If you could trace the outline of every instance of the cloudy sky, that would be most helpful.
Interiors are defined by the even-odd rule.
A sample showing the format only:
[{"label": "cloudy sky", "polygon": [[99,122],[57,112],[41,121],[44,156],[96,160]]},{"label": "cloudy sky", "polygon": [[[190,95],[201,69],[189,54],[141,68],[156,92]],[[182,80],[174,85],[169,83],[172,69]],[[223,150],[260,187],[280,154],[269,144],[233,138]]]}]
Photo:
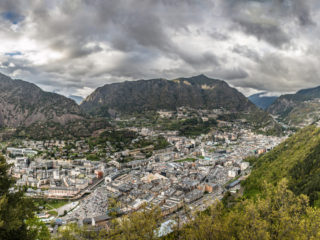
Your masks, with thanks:
[{"label": "cloudy sky", "polygon": [[88,96],[95,88],[107,83],[137,79],[186,77],[201,74],[225,80],[242,91],[246,95],[260,91],[267,91],[272,93],[291,92],[304,88],[320,85],[320,10],[320,1],[313,0],[144,0],[0,0],[0,72],[15,78],[20,78],[34,83],[48,91],[53,91],[66,95]]}]

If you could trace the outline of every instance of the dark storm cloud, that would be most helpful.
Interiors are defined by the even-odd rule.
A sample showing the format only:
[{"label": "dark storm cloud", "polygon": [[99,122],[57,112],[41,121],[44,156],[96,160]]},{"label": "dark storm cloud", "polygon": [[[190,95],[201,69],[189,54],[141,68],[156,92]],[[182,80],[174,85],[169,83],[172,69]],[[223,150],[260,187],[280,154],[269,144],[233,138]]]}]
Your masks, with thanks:
[{"label": "dark storm cloud", "polygon": [[219,31],[211,31],[213,32],[209,32],[209,37],[210,35],[213,39],[221,41],[225,41],[231,38],[226,34]]},{"label": "dark storm cloud", "polygon": [[[118,50],[128,52],[140,47],[148,48],[154,50],[172,51],[176,46],[172,43],[171,39],[166,30],[167,24],[172,24],[167,27],[173,27],[176,29],[184,28],[190,22],[197,21],[198,17],[187,18],[177,14],[182,6],[189,6],[188,11],[196,4],[196,1],[182,1],[181,4],[168,4],[167,1],[128,1],[120,0],[100,1],[96,1],[65,1],[60,8],[60,18],[52,18],[50,15],[50,9],[44,7],[44,5],[36,5],[32,15],[33,19],[37,25],[38,29],[36,37],[45,40],[51,38],[55,41],[57,46],[64,48],[70,46],[80,46],[94,40],[99,41],[106,41]],[[173,11],[166,13],[165,6],[174,6]],[[65,46],[66,39],[68,44]],[[196,11],[197,7],[192,10]]]},{"label": "dark storm cloud", "polygon": [[[318,62],[311,58],[297,59],[296,57],[286,56],[278,54],[267,54],[262,57],[256,69],[254,69],[255,74],[248,77],[248,78],[241,80],[235,80],[237,81],[232,83],[236,85],[236,86],[253,88],[259,90],[267,90],[273,92],[279,92],[280,89],[283,92],[294,92],[299,89],[311,87],[319,85],[320,73],[318,69]],[[250,69],[248,70],[254,71]]]},{"label": "dark storm cloud", "polygon": [[254,8],[257,10],[263,10],[259,12],[262,17],[264,16],[272,18],[274,17],[278,18],[276,20],[288,19],[297,21],[301,25],[314,25],[315,21],[313,20],[311,11],[315,7],[319,7],[316,0],[302,0],[304,1],[296,0],[228,0],[223,2],[223,6],[225,10],[231,12],[236,16],[243,15],[246,10]]},{"label": "dark storm cloud", "polygon": [[301,27],[313,26],[316,22],[312,19],[310,6],[314,1],[281,0],[266,0],[262,1],[252,0],[231,0],[223,2],[224,10],[228,14],[229,14],[235,24],[235,27],[246,34],[255,36],[259,40],[263,40],[275,47],[279,47],[280,48],[289,43],[293,37],[290,33],[292,26],[288,27],[291,22],[295,23]]},{"label": "dark storm cloud", "polygon": [[285,44],[290,42],[290,36],[287,35],[279,26],[274,24],[275,23],[267,23],[253,22],[247,19],[241,19],[239,18],[236,20],[241,30],[250,35],[254,35],[255,36],[260,40],[264,40],[272,45],[276,47],[280,47],[284,45]]},{"label": "dark storm cloud", "polygon": [[[313,41],[320,33],[317,27],[319,3],[315,0],[298,1],[294,0],[207,0],[203,1],[193,0],[172,1],[168,0],[72,0],[68,1],[50,0],[2,0],[0,4],[0,14],[8,14],[0,20],[0,37],[2,41],[0,48],[0,61],[1,71],[36,83],[49,90],[60,88],[62,93],[69,95],[74,93],[85,95],[97,87],[109,82],[163,77],[171,79],[178,77],[196,75],[204,73],[210,76],[232,81],[234,86],[255,88],[265,90],[290,91],[304,85],[315,85],[319,74],[316,66],[320,64]],[[5,55],[21,51],[22,55]],[[305,63],[299,59],[304,58]]]},{"label": "dark storm cloud", "polygon": [[210,52],[206,52],[202,54],[189,54],[181,51],[180,55],[179,56],[187,63],[196,68],[199,67],[203,66],[203,67],[208,66],[215,67],[213,66],[218,66],[220,65],[218,57],[213,53]]},{"label": "dark storm cloud", "polygon": [[34,74],[38,72],[30,63],[30,62],[23,60],[19,59],[15,59],[10,57],[10,58],[1,61],[0,65],[0,69],[1,71],[7,73],[5,74],[13,75],[18,71],[26,72]]},{"label": "dark storm cloud", "polygon": [[315,25],[316,24],[311,15],[311,8],[315,3],[316,5],[316,1],[291,1],[291,5],[293,15],[295,15],[301,26]]},{"label": "dark storm cloud", "polygon": [[73,59],[71,58],[77,58],[87,56],[91,54],[99,52],[103,50],[98,44],[96,44],[92,46],[87,46],[77,43],[72,42],[74,41],[69,41],[58,39],[50,44],[50,47],[55,50],[60,51],[64,51],[66,54],[67,58]]},{"label": "dark storm cloud", "polygon": [[13,13],[13,14],[18,16],[22,16],[21,11],[22,8],[23,10],[24,5],[22,1],[16,0],[18,1],[6,0],[2,0],[0,3],[0,8],[1,12],[8,12]]},{"label": "dark storm cloud", "polygon": [[241,45],[235,45],[232,49],[233,52],[245,57],[253,61],[258,62],[260,61],[261,57],[259,53],[251,49],[247,46]]}]

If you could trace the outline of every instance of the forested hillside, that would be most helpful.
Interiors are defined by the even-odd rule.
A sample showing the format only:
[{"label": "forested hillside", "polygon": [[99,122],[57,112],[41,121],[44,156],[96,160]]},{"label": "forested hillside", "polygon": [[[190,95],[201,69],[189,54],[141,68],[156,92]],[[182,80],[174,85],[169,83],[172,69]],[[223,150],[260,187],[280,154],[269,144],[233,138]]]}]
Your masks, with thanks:
[{"label": "forested hillside", "polygon": [[252,159],[252,163],[254,168],[250,176],[246,181],[244,185],[246,190],[245,193],[247,197],[255,194],[261,192],[264,181],[274,184],[276,184],[283,178],[287,178],[289,188],[296,194],[307,194],[310,198],[310,203],[319,207],[320,203],[319,199],[320,185],[320,129],[314,126],[310,126],[301,130],[297,133],[278,146],[272,151],[257,159]]},{"label": "forested hillside", "polygon": [[119,83],[107,84],[102,87],[98,88],[81,103],[81,108],[88,113],[100,116],[109,116],[118,113],[130,113],[163,110],[161,109],[174,110],[183,106],[198,109],[212,109],[223,108],[233,112],[250,112],[258,110],[255,105],[248,100],[245,96],[234,88],[230,87],[226,82],[219,80],[209,78],[203,75],[187,78],[181,78],[173,80],[159,79],[132,81],[128,81]]}]

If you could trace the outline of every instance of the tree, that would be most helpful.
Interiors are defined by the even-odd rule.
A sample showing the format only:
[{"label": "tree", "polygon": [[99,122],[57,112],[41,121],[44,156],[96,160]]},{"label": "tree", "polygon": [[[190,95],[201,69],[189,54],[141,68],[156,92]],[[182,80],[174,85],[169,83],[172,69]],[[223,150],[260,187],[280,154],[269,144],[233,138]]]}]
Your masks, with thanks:
[{"label": "tree", "polygon": [[107,213],[110,217],[114,218],[119,216],[120,205],[120,201],[119,203],[115,198],[111,197],[109,198],[108,199],[108,213]]},{"label": "tree", "polygon": [[35,218],[28,219],[27,218],[26,223],[28,226],[28,236],[31,238],[29,239],[45,240],[49,240],[51,239],[49,230],[45,224],[37,218],[33,217]]},{"label": "tree", "polygon": [[161,212],[159,208],[147,209],[145,205],[138,211],[114,220],[117,224],[113,224],[112,228],[106,233],[103,239],[118,240],[152,240],[159,239],[157,230],[160,224],[161,216]]},{"label": "tree", "polygon": [[66,225],[59,228],[59,230],[57,234],[58,235],[53,238],[55,240],[96,240],[100,239],[96,233],[96,232],[86,227],[79,227],[76,223],[73,223]]},{"label": "tree", "polygon": [[15,182],[13,178],[9,176],[8,172],[11,166],[7,164],[6,159],[2,156],[0,156],[0,239],[20,240],[21,239],[28,240],[41,239],[48,239],[46,235],[48,233],[45,226],[40,223],[35,219],[34,212],[36,209],[31,199],[24,198],[22,190],[14,191],[8,190],[13,187]]},{"label": "tree", "polygon": [[320,235],[320,211],[316,208],[310,207],[307,196],[303,195],[297,196],[288,189],[286,179],[280,181],[276,187],[269,184],[265,184],[263,194],[254,199],[238,199],[238,202],[230,208],[227,204],[218,203],[214,206],[210,207],[207,211],[199,213],[195,216],[194,220],[184,226],[179,239],[201,240],[222,239],[229,239],[250,240],[261,239],[265,240],[272,239],[319,239]]}]

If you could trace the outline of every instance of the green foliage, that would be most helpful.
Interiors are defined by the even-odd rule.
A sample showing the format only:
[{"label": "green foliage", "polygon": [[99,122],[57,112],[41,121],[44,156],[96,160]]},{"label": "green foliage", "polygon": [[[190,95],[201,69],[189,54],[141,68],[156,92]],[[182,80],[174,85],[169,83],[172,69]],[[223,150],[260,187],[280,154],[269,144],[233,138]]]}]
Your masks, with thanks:
[{"label": "green foliage", "polygon": [[279,136],[283,135],[283,133],[284,129],[279,125],[277,123],[274,127],[270,128],[269,128],[265,131],[261,133],[264,134],[268,136]]},{"label": "green foliage", "polygon": [[93,137],[88,140],[88,143],[90,147],[90,149],[92,149],[97,146],[103,146],[107,143],[105,142],[110,142],[110,143],[115,150],[116,151],[120,151],[126,149],[138,135],[134,132],[125,130],[111,130],[109,131],[105,131],[102,133],[97,137]]},{"label": "green foliage", "polygon": [[154,150],[158,150],[167,148],[170,144],[163,136],[158,136],[154,143]]},{"label": "green foliage", "polygon": [[119,160],[117,160],[121,163],[126,163],[130,162],[134,160],[134,157],[132,156],[126,156],[124,157]]},{"label": "green foliage", "polygon": [[264,180],[275,185],[283,178],[287,178],[289,182],[289,188],[297,194],[304,193],[310,197],[310,203],[313,204],[318,198],[320,179],[318,178],[320,169],[319,159],[320,147],[320,130],[314,126],[310,126],[301,130],[297,133],[289,138],[284,142],[268,153],[255,160],[251,161],[254,169],[243,185],[245,188],[245,196],[252,196],[262,191],[262,184]]},{"label": "green foliage", "polygon": [[79,227],[76,223],[72,223],[67,225],[59,227],[59,229],[57,234],[58,235],[53,237],[53,240],[88,240],[88,239],[92,240],[96,240],[101,239],[95,231],[86,227]]},{"label": "green foliage", "polygon": [[119,211],[118,211],[120,208],[120,203],[113,198],[109,198],[108,201],[108,215],[111,217],[118,217],[119,215]]},{"label": "green foliage", "polygon": [[69,202],[66,200],[47,200],[47,205],[49,205],[54,208],[59,208],[67,204]]},{"label": "green foliage", "polygon": [[156,136],[158,137],[148,138],[141,138],[130,147],[133,148],[144,148],[153,145],[153,149],[156,150],[164,149],[170,145],[167,141],[163,136]]},{"label": "green foliage", "polygon": [[31,200],[23,197],[23,191],[11,192],[10,193],[9,189],[14,186],[14,181],[8,174],[8,170],[11,166],[6,163],[5,157],[0,156],[0,239],[7,239],[18,240],[22,239],[26,240],[41,239],[47,239],[48,234],[46,227],[42,223],[35,219],[34,212],[36,210],[35,206]]},{"label": "green foliage", "polygon": [[250,156],[244,159],[245,162],[249,162],[251,166],[255,164],[256,162],[257,160],[258,162],[258,157],[254,156]]},{"label": "green foliage", "polygon": [[58,216],[58,212],[51,210],[53,211],[48,211],[48,215],[49,214],[56,217]]},{"label": "green foliage", "polygon": [[290,187],[297,195],[302,193],[308,195],[310,198],[311,205],[315,203],[315,201],[319,200],[320,186],[320,142],[319,142],[303,160],[298,162],[290,169],[289,173],[291,177]]},{"label": "green foliage", "polygon": [[89,154],[85,157],[89,160],[94,161],[99,161],[100,159],[98,155],[96,154]]},{"label": "green foliage", "polygon": [[113,228],[109,231],[103,239],[118,240],[154,240],[159,239],[158,234],[158,229],[161,219],[160,208],[155,208],[148,210],[144,207],[140,211],[133,213],[118,219],[114,220],[113,224]]},{"label": "green foliage", "polygon": [[200,118],[192,117],[194,118],[189,118],[185,120],[175,121],[174,121],[169,125],[166,128],[169,130],[175,131],[179,131],[179,135],[184,136],[197,136],[203,134],[207,134],[210,130],[212,128],[217,126],[217,121],[214,119],[209,119],[208,121],[204,121]]},{"label": "green foliage", "polygon": [[240,93],[236,90],[228,86],[225,82],[213,79],[201,75],[190,78],[182,78],[174,80],[156,79],[141,81],[135,81],[112,84],[108,84],[98,89],[85,101],[80,105],[84,110],[92,114],[100,116],[109,116],[113,111],[114,115],[118,114],[143,113],[147,111],[155,111],[163,109],[170,110],[174,110],[182,106],[189,107],[196,109],[200,108],[205,109],[214,109],[223,108],[232,111],[246,111],[256,107],[251,103]]},{"label": "green foliage", "polygon": [[[222,240],[226,239],[249,240],[254,240],[258,239],[267,240],[288,239],[292,240],[309,239],[319,239],[320,235],[320,210],[309,206],[308,197],[304,195],[296,195],[287,188],[287,180],[283,179],[275,186],[265,183],[263,186],[264,194],[259,196],[255,199],[237,199],[232,206],[218,202],[202,212],[197,212],[191,215],[187,208],[185,208],[185,213],[188,219],[187,224],[177,224],[173,226],[174,232],[166,236],[160,237],[158,233],[160,224],[162,221],[159,207],[147,210],[145,206],[138,211],[118,218],[114,218],[109,225],[110,229],[107,231],[102,231],[98,234],[94,234],[90,229],[80,228],[75,225],[69,225],[59,230],[57,240],[68,239],[72,240],[90,238],[88,239],[129,240],[177,240]],[[111,200],[112,207],[116,207],[116,202]],[[179,216],[177,220],[179,223]]]},{"label": "green foliage", "polygon": [[[155,208],[148,210],[145,205],[138,211],[121,217],[115,218],[110,222],[108,231],[103,229],[98,233],[93,229],[86,227],[80,227],[75,224],[69,224],[65,226],[60,227],[57,236],[55,236],[54,240],[85,240],[83,239],[101,240],[161,240],[158,236],[158,229],[161,222],[161,216],[159,208]],[[113,201],[113,205],[112,208],[116,207],[117,205],[116,201]]]},{"label": "green foliage", "polygon": [[63,139],[65,140],[82,138],[86,137],[90,137],[94,131],[106,128],[110,126],[109,122],[105,119],[97,118],[93,119],[92,117],[87,119],[78,119],[70,121],[64,124],[62,124],[53,121],[39,122],[34,123],[27,127],[23,126],[18,127],[13,137],[24,139],[44,140],[51,139],[59,139],[59,140]]},{"label": "green foliage", "polygon": [[[162,149],[167,147],[170,145],[167,141],[163,136],[151,137],[144,137],[139,135],[135,132],[126,130],[110,130],[102,132],[98,137],[92,137],[86,140],[91,151],[95,149],[95,148],[104,149],[107,147],[111,149],[111,151],[122,151],[128,149],[130,150],[135,149],[139,149],[146,157],[150,157],[152,155],[152,151]],[[86,156],[88,160],[94,160],[92,161],[99,160],[105,156],[99,152],[94,152],[96,153],[91,153]],[[119,162],[126,163],[135,159],[131,156],[124,156]]]},{"label": "green foliage", "polygon": [[265,192],[264,197],[259,197],[255,200],[251,199],[244,200],[236,203],[231,209],[219,203],[211,207],[207,211],[197,214],[194,219],[180,230],[180,239],[196,240],[205,239],[229,239],[250,240],[263,239],[267,240],[272,239],[318,239],[320,236],[319,226],[320,228],[320,211],[308,206],[308,198],[304,195],[297,196],[287,188],[287,182],[283,179],[276,188],[269,184],[264,186]]},{"label": "green foliage", "polygon": [[45,240],[50,240],[51,238],[50,233],[47,227],[43,222],[36,218],[26,219],[26,223],[28,226],[28,236],[30,239]]},{"label": "green foliage", "polygon": [[183,158],[185,159],[181,159],[174,161],[177,162],[194,162],[197,160],[194,158]]},{"label": "green foliage", "polygon": [[43,207],[47,210],[51,210],[62,207],[63,206],[68,203],[68,200],[64,200],[50,199],[34,199],[33,202],[37,207]]}]

